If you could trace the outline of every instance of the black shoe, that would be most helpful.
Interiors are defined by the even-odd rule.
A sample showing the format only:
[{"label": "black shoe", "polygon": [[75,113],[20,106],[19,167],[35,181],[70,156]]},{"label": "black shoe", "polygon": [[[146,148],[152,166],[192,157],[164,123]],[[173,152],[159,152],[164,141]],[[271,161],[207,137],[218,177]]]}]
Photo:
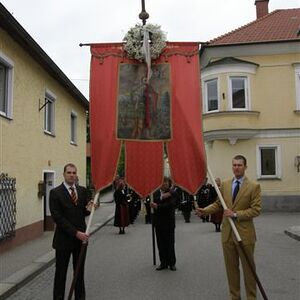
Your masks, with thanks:
[{"label": "black shoe", "polygon": [[171,272],[172,271],[176,271],[177,270],[175,265],[171,266],[170,267]]},{"label": "black shoe", "polygon": [[163,269],[167,269],[167,266],[163,265],[161,265],[155,269],[158,271],[163,270]]}]

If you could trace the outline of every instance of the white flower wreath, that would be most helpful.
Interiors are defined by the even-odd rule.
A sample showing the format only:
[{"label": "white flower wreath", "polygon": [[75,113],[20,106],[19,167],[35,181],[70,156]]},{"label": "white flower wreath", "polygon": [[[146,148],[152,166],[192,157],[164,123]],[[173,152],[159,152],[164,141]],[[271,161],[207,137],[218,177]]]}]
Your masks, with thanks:
[{"label": "white flower wreath", "polygon": [[150,34],[150,49],[151,59],[155,59],[159,57],[166,45],[166,34],[161,29],[160,25],[148,24],[145,25],[137,24],[129,30],[125,36],[123,40],[125,43],[124,48],[127,53],[129,58],[137,60],[143,62],[145,61],[145,56],[144,52],[142,48],[143,44],[143,40],[144,30],[147,30]]}]

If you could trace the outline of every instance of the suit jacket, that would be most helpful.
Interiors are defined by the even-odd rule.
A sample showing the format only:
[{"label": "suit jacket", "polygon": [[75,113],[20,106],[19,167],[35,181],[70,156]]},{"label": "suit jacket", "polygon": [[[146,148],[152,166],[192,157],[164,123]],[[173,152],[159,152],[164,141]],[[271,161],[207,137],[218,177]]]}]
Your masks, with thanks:
[{"label": "suit jacket", "polygon": [[[246,177],[245,177],[242,185],[241,186],[234,203],[232,203],[232,179],[223,182],[220,190],[226,204],[228,208],[236,212],[237,214],[237,218],[235,222],[236,227],[239,233],[244,244],[251,244],[255,243],[256,239],[255,226],[254,228],[253,218],[259,215],[261,210],[261,190],[259,184],[251,181]],[[222,235],[222,243],[227,242],[233,233],[228,218],[223,218]],[[209,214],[214,213],[218,211],[222,208],[219,198],[216,202],[208,206],[204,210],[205,214]]]},{"label": "suit jacket", "polygon": [[154,210],[154,222],[155,226],[163,228],[174,228],[175,226],[175,210],[178,197],[177,193],[175,191],[171,191],[172,196],[166,199],[160,200],[161,194],[160,190],[157,190],[153,195],[153,202],[158,204],[157,209]]},{"label": "suit jacket", "polygon": [[70,195],[64,184],[62,184],[55,188],[50,191],[50,209],[52,217],[56,225],[53,241],[52,245],[54,249],[73,249],[81,245],[81,241],[76,238],[76,232],[80,231],[84,232],[86,229],[85,216],[89,214],[90,212],[86,210],[86,206],[91,197],[90,196],[87,189],[81,186],[76,186],[78,197],[78,204],[74,206]]}]

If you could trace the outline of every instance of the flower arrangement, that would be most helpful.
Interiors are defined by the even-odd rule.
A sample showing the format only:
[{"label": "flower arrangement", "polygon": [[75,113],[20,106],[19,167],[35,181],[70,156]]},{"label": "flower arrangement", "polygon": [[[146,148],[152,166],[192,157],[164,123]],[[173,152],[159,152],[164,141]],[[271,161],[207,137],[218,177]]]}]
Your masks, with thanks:
[{"label": "flower arrangement", "polygon": [[155,59],[159,57],[166,45],[166,34],[161,29],[160,25],[148,24],[145,25],[137,24],[129,30],[125,36],[123,40],[125,42],[124,49],[127,53],[128,57],[143,62],[145,61],[145,54],[143,50],[143,46],[144,32],[147,31],[149,32],[150,44],[150,49],[151,59]]}]

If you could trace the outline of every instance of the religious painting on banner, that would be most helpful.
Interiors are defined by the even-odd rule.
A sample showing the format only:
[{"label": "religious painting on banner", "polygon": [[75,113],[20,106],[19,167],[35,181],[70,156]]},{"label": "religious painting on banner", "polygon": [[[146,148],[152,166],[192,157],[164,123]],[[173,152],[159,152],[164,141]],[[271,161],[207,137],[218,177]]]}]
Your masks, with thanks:
[{"label": "religious painting on banner", "polygon": [[171,99],[170,70],[169,64],[165,63],[152,65],[152,77],[147,85],[147,69],[145,64],[123,63],[119,65],[119,80],[117,100],[117,138],[123,140],[145,140],[154,141],[171,139]]},{"label": "religious painting on banner", "polygon": [[124,51],[122,43],[91,44],[91,50],[92,56],[91,67],[90,102],[91,130],[91,156],[93,183],[96,189],[102,189],[110,184],[116,176],[118,161],[122,142],[125,146],[125,179],[127,184],[143,197],[148,195],[159,188],[163,180],[164,146],[167,150],[170,169],[170,174],[174,183],[192,194],[196,194],[206,176],[206,160],[202,129],[200,70],[199,69],[199,42],[168,42],[160,57],[151,64],[152,76],[148,84],[144,82],[147,72],[146,64],[139,63],[135,60],[129,59]]}]

